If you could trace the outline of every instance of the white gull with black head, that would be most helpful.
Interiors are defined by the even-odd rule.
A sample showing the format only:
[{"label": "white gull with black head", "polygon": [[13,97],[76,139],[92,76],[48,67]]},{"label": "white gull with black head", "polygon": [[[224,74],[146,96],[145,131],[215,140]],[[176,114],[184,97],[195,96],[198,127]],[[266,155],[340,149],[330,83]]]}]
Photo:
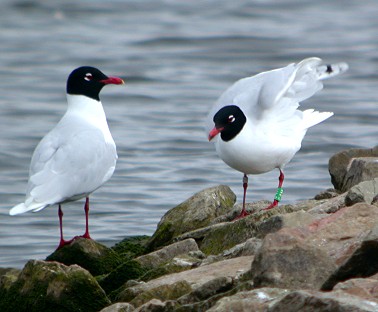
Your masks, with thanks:
[{"label": "white gull with black head", "polygon": [[261,174],[277,168],[281,171],[280,178],[283,182],[283,169],[301,147],[301,143],[308,129],[332,116],[333,112],[320,112],[310,109],[302,111],[298,109],[300,102],[310,97],[323,88],[322,80],[335,76],[346,71],[349,66],[345,63],[340,63],[329,65],[321,65],[321,59],[315,57],[306,59],[296,64],[291,64],[285,67],[261,73],[257,75],[241,79],[236,82],[223,93],[210,111],[207,119],[206,128],[210,140],[214,140],[217,153],[222,160],[231,167],[243,173],[246,179],[248,174]]},{"label": "white gull with black head", "polygon": [[64,203],[86,197],[110,179],[115,169],[117,157],[116,146],[109,129],[103,107],[98,95],[104,86],[110,84],[123,84],[123,80],[116,77],[109,77],[94,67],[85,66],[76,69],[69,76],[67,82],[67,97],[68,107],[66,112],[58,123],[39,143],[34,151],[30,165],[29,178],[26,194],[25,202],[13,207],[9,214],[14,215],[30,211],[36,212],[51,205]]}]

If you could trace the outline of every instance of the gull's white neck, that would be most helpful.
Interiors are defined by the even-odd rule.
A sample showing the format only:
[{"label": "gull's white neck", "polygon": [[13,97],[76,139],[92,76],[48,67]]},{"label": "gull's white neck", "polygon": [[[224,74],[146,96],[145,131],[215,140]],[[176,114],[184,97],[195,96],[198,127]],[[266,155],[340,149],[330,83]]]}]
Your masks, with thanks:
[{"label": "gull's white neck", "polygon": [[105,140],[110,143],[114,145],[114,141],[111,135],[107,122],[105,113],[101,102],[82,95],[73,95],[67,94],[68,107],[64,118],[71,118],[68,116],[74,116],[88,123],[101,130],[104,135]]},{"label": "gull's white neck", "polygon": [[73,95],[67,94],[67,101],[68,103],[67,114],[73,114],[78,115],[89,122],[97,124],[106,123],[106,116],[101,102],[82,95]]}]

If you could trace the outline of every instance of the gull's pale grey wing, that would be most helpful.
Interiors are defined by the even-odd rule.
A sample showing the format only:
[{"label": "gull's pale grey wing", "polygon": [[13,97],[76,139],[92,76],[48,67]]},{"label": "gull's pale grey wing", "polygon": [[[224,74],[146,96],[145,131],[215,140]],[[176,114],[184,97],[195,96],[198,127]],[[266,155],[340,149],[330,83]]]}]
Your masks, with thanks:
[{"label": "gull's pale grey wing", "polygon": [[[114,170],[117,157],[115,145],[111,142],[106,142],[101,131],[94,127],[83,126],[81,128],[76,125],[75,132],[70,132],[69,127],[64,130],[52,131],[41,141],[34,152],[31,164],[28,191],[28,196],[32,197],[34,201],[51,204],[83,196],[94,191],[110,178]],[[99,169],[92,170],[92,166]]]},{"label": "gull's pale grey wing", "polygon": [[274,104],[277,97],[283,90],[288,88],[288,85],[295,69],[295,64],[291,64],[285,67],[261,73],[254,76],[241,79],[237,81],[226,90],[219,98],[210,111],[206,123],[206,129],[208,133],[214,125],[212,119],[216,112],[221,108],[228,105],[236,105],[241,108],[244,113],[250,118],[257,120],[261,119],[265,111],[270,109]]}]

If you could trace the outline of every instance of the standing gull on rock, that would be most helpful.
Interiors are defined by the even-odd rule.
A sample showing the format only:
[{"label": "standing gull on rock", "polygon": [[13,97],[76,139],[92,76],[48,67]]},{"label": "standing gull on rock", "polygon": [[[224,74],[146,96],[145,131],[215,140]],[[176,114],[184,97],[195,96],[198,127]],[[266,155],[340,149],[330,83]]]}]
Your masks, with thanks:
[{"label": "standing gull on rock", "polygon": [[86,218],[86,230],[82,237],[90,239],[88,224],[89,202],[89,195],[110,179],[115,169],[117,157],[116,147],[108,126],[105,113],[99,98],[99,93],[104,86],[110,84],[124,84],[123,80],[116,77],[108,77],[96,68],[84,66],[76,69],[69,76],[67,82],[67,97],[68,107],[66,113],[58,123],[38,144],[33,154],[30,166],[28,186],[27,188],[25,202],[14,207],[9,211],[10,215],[20,214],[29,211],[37,212],[49,206],[57,204],[60,224],[60,242],[58,249],[71,242],[63,239],[62,221],[63,215],[61,204],[86,197],[84,209]]},{"label": "standing gull on rock", "polygon": [[340,63],[329,65],[322,65],[320,58],[308,58],[297,64],[291,64],[285,67],[261,73],[254,76],[241,79],[235,83],[223,93],[209,113],[207,121],[208,140],[214,139],[217,153],[226,164],[244,174],[243,181],[244,194],[243,199],[243,207],[241,213],[236,219],[241,218],[248,215],[245,208],[246,193],[248,185],[248,174],[259,174],[268,172],[276,168],[280,171],[278,188],[273,203],[265,209],[270,209],[278,205],[283,192],[282,186],[284,179],[283,169],[301,147],[301,142],[309,128],[332,116],[333,112],[320,112],[309,109],[302,111],[298,110],[299,102],[309,98],[324,87],[321,80],[329,78],[345,72],[348,68],[347,63]]}]

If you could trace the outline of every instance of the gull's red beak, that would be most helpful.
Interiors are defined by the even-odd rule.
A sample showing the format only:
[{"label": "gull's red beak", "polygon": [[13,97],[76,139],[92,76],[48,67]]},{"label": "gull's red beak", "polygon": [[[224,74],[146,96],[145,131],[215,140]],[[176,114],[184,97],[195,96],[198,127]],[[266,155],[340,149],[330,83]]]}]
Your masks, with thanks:
[{"label": "gull's red beak", "polygon": [[124,84],[124,80],[120,78],[116,77],[109,76],[107,79],[104,79],[99,82],[106,84],[104,85],[111,84],[115,84],[117,85]]},{"label": "gull's red beak", "polygon": [[224,129],[223,127],[219,128],[215,127],[209,132],[208,139],[210,141]]}]

